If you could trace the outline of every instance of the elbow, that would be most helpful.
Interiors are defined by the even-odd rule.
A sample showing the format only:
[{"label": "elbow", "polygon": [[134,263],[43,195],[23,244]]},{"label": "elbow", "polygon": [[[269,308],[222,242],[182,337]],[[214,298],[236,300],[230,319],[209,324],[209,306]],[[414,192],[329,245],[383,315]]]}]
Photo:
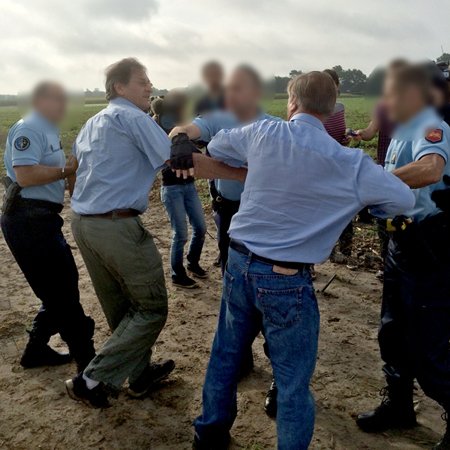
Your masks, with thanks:
[{"label": "elbow", "polygon": [[430,185],[435,184],[441,181],[442,176],[442,172],[432,171],[427,178],[427,185]]}]

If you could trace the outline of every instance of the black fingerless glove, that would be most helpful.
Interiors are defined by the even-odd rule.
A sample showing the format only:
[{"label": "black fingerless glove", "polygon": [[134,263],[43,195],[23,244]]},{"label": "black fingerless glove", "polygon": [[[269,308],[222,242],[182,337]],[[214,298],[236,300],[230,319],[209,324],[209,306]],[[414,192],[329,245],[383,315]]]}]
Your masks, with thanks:
[{"label": "black fingerless glove", "polygon": [[173,137],[172,142],[170,158],[170,168],[178,170],[188,170],[194,167],[193,159],[192,154],[198,152],[196,147],[189,139],[187,133],[181,133]]}]

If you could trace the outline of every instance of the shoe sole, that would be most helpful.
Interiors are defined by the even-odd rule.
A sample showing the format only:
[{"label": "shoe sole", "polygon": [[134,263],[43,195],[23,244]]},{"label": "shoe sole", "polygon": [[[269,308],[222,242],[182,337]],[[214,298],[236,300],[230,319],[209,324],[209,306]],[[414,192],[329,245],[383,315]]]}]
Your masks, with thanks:
[{"label": "shoe sole", "polygon": [[187,269],[190,274],[196,278],[201,279],[206,279],[208,278],[208,274],[202,275],[200,275],[195,272],[194,272],[188,268],[189,269]]},{"label": "shoe sole", "polygon": [[134,399],[140,399],[144,397],[153,390],[158,387],[157,385],[168,378],[175,368],[175,363],[169,373],[167,373],[163,375],[158,378],[154,379],[152,383],[145,391],[141,392],[136,392],[132,390],[129,387],[127,390],[127,394]]},{"label": "shoe sole", "polygon": [[70,398],[78,402],[82,402],[83,403],[87,406],[93,409],[104,409],[95,406],[88,400],[82,397],[77,396],[74,391],[74,387],[72,379],[70,379],[65,381],[66,390]]},{"label": "shoe sole", "polygon": [[183,285],[173,282],[172,283],[173,286],[185,289],[195,289],[199,287],[198,284],[191,285],[189,286]]}]

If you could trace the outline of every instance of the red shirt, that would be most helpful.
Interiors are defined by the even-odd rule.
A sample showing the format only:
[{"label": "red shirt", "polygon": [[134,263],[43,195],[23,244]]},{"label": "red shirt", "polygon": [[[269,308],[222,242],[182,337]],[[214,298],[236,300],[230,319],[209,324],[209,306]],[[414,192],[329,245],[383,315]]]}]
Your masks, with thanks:
[{"label": "red shirt", "polygon": [[335,139],[338,143],[343,144],[346,142],[346,130],[345,113],[345,109],[344,105],[340,103],[336,103],[335,109],[332,115],[326,120],[324,124],[325,128],[329,135]]}]

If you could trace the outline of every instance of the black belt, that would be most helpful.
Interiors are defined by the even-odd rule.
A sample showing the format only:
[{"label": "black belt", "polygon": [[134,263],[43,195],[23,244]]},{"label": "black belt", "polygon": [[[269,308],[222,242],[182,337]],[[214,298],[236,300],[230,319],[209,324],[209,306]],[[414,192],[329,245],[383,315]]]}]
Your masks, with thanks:
[{"label": "black belt", "polygon": [[18,198],[14,205],[14,208],[37,209],[45,209],[50,212],[59,214],[63,209],[63,205],[58,203],[43,200],[23,198]]},{"label": "black belt", "polygon": [[256,260],[266,263],[270,265],[278,266],[283,268],[294,269],[301,271],[311,268],[311,264],[292,262],[286,262],[278,261],[263,257],[257,255],[253,253],[243,244],[235,240],[231,240],[230,244],[230,248],[243,254],[248,256],[250,255]]},{"label": "black belt", "polygon": [[82,214],[83,217],[88,217],[108,219],[125,218],[136,217],[140,215],[140,211],[133,209],[117,209],[105,213],[95,214]]}]

